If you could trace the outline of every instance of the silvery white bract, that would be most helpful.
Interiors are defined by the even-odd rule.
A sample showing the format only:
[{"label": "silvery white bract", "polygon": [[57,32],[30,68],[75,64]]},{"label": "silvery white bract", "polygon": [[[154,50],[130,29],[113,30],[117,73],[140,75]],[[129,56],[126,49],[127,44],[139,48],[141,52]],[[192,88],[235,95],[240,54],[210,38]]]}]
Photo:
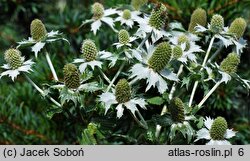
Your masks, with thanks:
[{"label": "silvery white bract", "polygon": [[127,24],[125,25],[128,26],[130,28],[132,28],[133,27],[135,22],[141,23],[145,20],[139,16],[141,13],[142,12],[136,11],[130,11],[131,15],[131,17],[132,18],[128,19],[123,18],[123,11],[118,11],[119,18],[118,16],[115,20],[115,22],[116,22],[120,21],[121,23],[121,25]]},{"label": "silvery white bract", "polygon": [[79,70],[82,74],[84,72],[88,65],[89,66],[90,66],[93,71],[95,67],[97,67],[102,68],[102,64],[101,60],[111,60],[112,62],[112,53],[104,51],[100,51],[98,52],[98,56],[97,60],[89,61],[89,62],[87,61],[83,58],[74,59],[73,63],[77,64],[80,63]]},{"label": "silvery white bract", "polygon": [[13,82],[15,78],[22,72],[30,73],[28,72],[33,71],[31,68],[34,63],[32,60],[28,60],[24,62],[25,58],[23,57],[21,57],[22,62],[23,62],[22,66],[21,66],[16,69],[11,69],[11,68],[8,64],[4,64],[4,65],[0,67],[4,69],[7,71],[2,72],[0,75],[0,79],[4,76],[9,76],[12,80]]},{"label": "silvery white bract", "polygon": [[236,132],[235,132],[231,129],[227,129],[226,132],[224,136],[224,140],[214,140],[211,138],[209,130],[210,130],[213,123],[214,119],[209,118],[211,117],[206,117],[205,121],[204,122],[205,128],[200,129],[197,133],[196,136],[197,134],[197,140],[196,138],[195,142],[201,139],[205,139],[210,141],[209,142],[205,144],[208,145],[231,145],[231,143],[225,139],[229,139],[235,136]]},{"label": "silvery white bract", "polygon": [[16,42],[20,45],[17,46],[17,48],[28,46],[32,46],[31,48],[32,52],[36,53],[35,54],[35,57],[37,57],[39,51],[41,51],[41,50],[45,45],[47,43],[53,42],[59,40],[63,40],[67,42],[68,43],[70,42],[66,39],[62,37],[64,35],[61,33],[58,32],[60,31],[54,31],[52,30],[51,32],[47,33],[47,34],[44,39],[40,40],[41,41],[36,41],[31,37],[28,38],[28,40],[24,40],[20,42]]},{"label": "silvery white bract", "polygon": [[152,86],[155,87],[155,85],[160,93],[164,93],[168,88],[167,82],[163,79],[165,78],[172,81],[177,81],[179,80],[176,74],[166,68],[159,72],[155,72],[152,68],[149,67],[148,62],[149,59],[152,55],[154,51],[154,46],[150,45],[147,49],[147,53],[146,54],[142,52],[141,55],[143,55],[141,58],[140,63],[135,64],[130,70],[131,73],[130,78],[133,78],[133,82],[143,79],[147,79],[147,84],[146,91],[148,91]]},{"label": "silvery white bract", "polygon": [[100,97],[100,101],[104,103],[105,107],[105,115],[110,108],[111,108],[111,105],[119,104],[116,107],[117,113],[117,117],[120,118],[123,116],[124,107],[131,111],[134,116],[135,117],[136,117],[135,112],[139,110],[138,109],[137,106],[141,107],[141,108],[146,110],[146,107],[147,103],[144,99],[140,98],[133,98],[128,101],[124,103],[118,103],[116,100],[115,94],[110,92],[104,92],[106,93],[102,93],[99,97]]}]

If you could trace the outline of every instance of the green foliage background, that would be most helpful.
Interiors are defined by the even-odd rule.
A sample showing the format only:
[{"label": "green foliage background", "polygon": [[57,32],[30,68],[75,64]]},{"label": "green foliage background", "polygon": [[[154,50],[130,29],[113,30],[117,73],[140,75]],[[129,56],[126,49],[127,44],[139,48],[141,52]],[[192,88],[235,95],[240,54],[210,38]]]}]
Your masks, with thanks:
[{"label": "green foliage background", "polygon": [[[64,33],[66,38],[70,41],[71,45],[59,42],[50,52],[57,71],[62,80],[62,67],[68,62],[79,55],[80,47],[82,40],[89,38],[94,39],[100,48],[105,49],[110,47],[110,42],[114,42],[116,38],[112,31],[102,28],[98,35],[100,39],[92,34],[88,26],[78,29],[82,21],[91,18],[90,12],[90,6],[95,1],[85,0],[0,0],[0,64],[3,64],[3,54],[5,50],[29,35],[29,26],[31,21],[35,18],[39,18],[45,23],[48,30],[58,30]],[[21,76],[14,84],[11,80],[5,78],[0,80],[0,144],[71,144],[88,143],[85,139],[77,139],[78,131],[74,131],[74,124],[65,120],[64,116],[56,116],[49,120],[46,116],[45,112],[49,105]],[[240,134],[235,138],[233,143],[238,144],[250,144],[250,97],[236,84],[233,81],[230,85],[219,88],[213,96],[209,100],[206,112],[211,116],[223,115]],[[250,40],[250,0],[223,0],[219,1],[215,0],[161,0],[168,7],[170,19],[174,19],[181,22],[187,28],[192,11],[197,7],[201,7],[207,10],[210,18],[215,13],[222,14],[225,20],[229,25],[235,18],[240,16],[245,18],[248,22],[248,28],[245,35],[245,39]],[[38,82],[45,82],[51,80],[52,76],[49,70],[45,58],[41,57],[32,76]],[[150,142],[150,134],[148,134],[148,140],[130,138],[129,136],[119,136],[98,142],[105,144],[154,144],[154,142]],[[249,44],[243,55],[239,69],[240,74],[245,78],[250,79],[250,50]],[[101,0],[105,7],[121,6],[121,4],[129,4],[130,0]],[[76,128],[83,129],[82,135],[89,135],[89,129],[83,125]],[[129,132],[138,138],[140,131],[132,128]],[[109,124],[103,117],[103,123],[107,127],[114,126],[114,124]],[[30,57],[31,51],[22,51],[26,57]],[[123,131],[122,127],[122,123],[117,123],[116,128]],[[222,59],[228,51],[225,50],[218,59]],[[196,93],[202,97],[202,87]],[[148,0],[154,4],[158,0]],[[108,120],[115,123],[118,120]],[[99,138],[103,138],[100,134]]]}]

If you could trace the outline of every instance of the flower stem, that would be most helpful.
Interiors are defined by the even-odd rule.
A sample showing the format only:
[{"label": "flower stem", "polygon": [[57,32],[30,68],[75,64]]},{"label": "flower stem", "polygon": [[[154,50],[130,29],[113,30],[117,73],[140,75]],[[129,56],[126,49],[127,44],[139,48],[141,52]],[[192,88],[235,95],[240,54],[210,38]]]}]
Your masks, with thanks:
[{"label": "flower stem", "polygon": [[47,51],[45,51],[45,53],[46,59],[50,68],[53,75],[55,81],[59,81],[58,77],[57,76],[56,72],[52,63],[49,55]]},{"label": "flower stem", "polygon": [[[202,69],[201,67],[200,72],[203,70],[207,62],[208,57],[210,53],[213,43],[215,39],[214,35],[210,41],[209,47],[208,48],[204,59],[202,65]],[[191,94],[189,102],[188,106],[189,105],[190,108],[192,105],[193,100],[197,87],[198,87],[198,83],[200,82],[196,81],[195,81]]]},{"label": "flower stem", "polygon": [[107,76],[106,76],[104,72],[103,74],[103,72],[98,66],[98,69],[100,73],[103,77],[108,83],[112,83],[111,82]]},{"label": "flower stem", "polygon": [[137,48],[137,49],[141,49],[144,44],[148,39],[150,37],[151,33],[147,34],[146,36]]},{"label": "flower stem", "polygon": [[[176,89],[177,82],[174,82],[171,88],[169,96],[169,100],[171,100],[173,97],[173,95]],[[158,126],[157,124],[156,129],[155,135],[157,139],[158,138],[160,134],[161,128],[162,128],[159,124]],[[183,68],[184,66],[185,65],[181,64],[177,73],[177,77],[178,76],[183,72]],[[161,112],[161,116],[165,114],[167,110],[167,106],[164,106]]]},{"label": "flower stem", "polygon": [[214,60],[216,56],[220,53],[223,48],[223,45],[220,45],[220,46],[216,51],[210,58],[208,61],[208,63],[211,63],[213,60],[213,58]]},{"label": "flower stem", "polygon": [[46,94],[45,93],[42,89],[35,84],[26,74],[24,74],[26,78],[41,95],[44,96],[48,97],[53,103],[59,107],[62,107],[60,103],[59,103],[50,96]]},{"label": "flower stem", "polygon": [[124,61],[120,67],[116,74],[109,85],[106,91],[107,93],[109,91],[112,86],[119,75],[124,67],[126,62]]},{"label": "flower stem", "polygon": [[140,126],[145,129],[148,129],[148,127],[147,123],[144,119],[143,117],[139,111],[136,111],[140,119],[139,121],[138,119],[129,109],[130,113],[134,119],[138,124]]},{"label": "flower stem", "polygon": [[201,101],[198,105],[198,109],[202,108],[201,107],[205,102],[211,95],[218,87],[222,82],[223,81],[218,81],[220,82],[217,82],[214,86],[206,95]]}]

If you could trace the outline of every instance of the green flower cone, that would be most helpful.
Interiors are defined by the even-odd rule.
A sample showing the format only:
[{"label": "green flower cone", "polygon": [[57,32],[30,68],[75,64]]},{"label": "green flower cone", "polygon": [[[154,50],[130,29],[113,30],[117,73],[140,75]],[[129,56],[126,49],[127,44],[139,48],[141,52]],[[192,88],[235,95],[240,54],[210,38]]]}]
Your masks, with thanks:
[{"label": "green flower cone", "polygon": [[102,4],[97,2],[92,5],[92,10],[93,18],[96,19],[101,19],[103,17],[104,13],[104,8]]},{"label": "green flower cone", "polygon": [[172,99],[170,103],[169,110],[171,114],[172,120],[176,122],[180,122],[180,123],[184,122],[185,118],[184,111],[184,104],[180,98],[175,97],[175,98]]},{"label": "green flower cone", "polygon": [[115,89],[115,93],[116,99],[118,103],[123,103],[128,102],[131,98],[131,89],[129,84],[127,80],[125,79],[121,79],[117,84]]},{"label": "green flower cone", "polygon": [[125,30],[123,29],[119,31],[118,35],[119,43],[124,44],[125,44],[129,43],[129,37],[130,39],[129,33]]},{"label": "green flower cone", "polygon": [[221,62],[220,67],[221,70],[229,74],[235,73],[237,72],[237,68],[240,62],[240,60],[239,56],[235,53],[229,53],[231,54],[227,54],[229,55]]},{"label": "green flower cone", "polygon": [[205,10],[200,8],[197,8],[192,14],[190,21],[189,27],[188,30],[190,32],[195,32],[195,26],[199,25],[204,26],[206,26],[207,22],[207,15]]},{"label": "green flower cone", "polygon": [[165,24],[167,21],[167,11],[166,7],[162,4],[158,4],[153,10],[151,13],[149,20],[149,22],[150,26],[155,27],[153,28],[159,29],[165,26]]},{"label": "green flower cone", "polygon": [[246,28],[247,25],[245,20],[242,18],[236,18],[232,23],[229,28],[228,32],[234,34],[236,37],[238,39],[243,36],[244,32],[245,32]]},{"label": "green flower cone", "polygon": [[213,140],[224,140],[224,136],[228,127],[227,122],[223,117],[217,117],[214,121],[209,132],[210,132],[210,135]]},{"label": "green flower cone", "polygon": [[95,60],[98,52],[97,49],[97,48],[95,44],[92,40],[86,39],[88,40],[83,41],[81,51],[82,49],[83,57],[87,62]]},{"label": "green flower cone", "polygon": [[130,10],[126,9],[123,11],[123,13],[122,17],[127,20],[131,19],[131,14]]},{"label": "green flower cone", "polygon": [[30,32],[32,37],[35,41],[39,41],[43,39],[47,34],[46,28],[45,27],[41,20],[37,19],[34,19],[31,23],[30,28]]},{"label": "green flower cone", "polygon": [[13,68],[13,70],[18,68],[22,66],[23,62],[21,56],[21,52],[19,50],[11,48],[11,49],[6,50],[4,54],[4,58],[5,60],[11,68],[12,70]]},{"label": "green flower cone", "polygon": [[180,59],[178,58],[182,57],[183,53],[182,48],[179,46],[175,46],[173,49],[173,54],[172,54],[174,59]]},{"label": "green flower cone", "polygon": [[218,33],[222,31],[224,26],[224,19],[221,15],[215,14],[217,15],[213,15],[213,17],[212,17],[210,25],[211,25],[210,28],[213,33]]},{"label": "green flower cone", "polygon": [[72,89],[77,89],[80,85],[80,74],[77,68],[74,64],[66,64],[63,69],[64,77],[64,82],[66,87]]}]

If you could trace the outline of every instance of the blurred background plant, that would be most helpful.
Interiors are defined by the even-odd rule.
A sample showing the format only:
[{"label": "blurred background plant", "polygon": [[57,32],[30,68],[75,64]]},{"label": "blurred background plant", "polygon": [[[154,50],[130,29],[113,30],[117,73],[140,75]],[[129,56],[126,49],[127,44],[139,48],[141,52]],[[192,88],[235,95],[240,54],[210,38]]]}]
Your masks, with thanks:
[{"label": "blurred background plant", "polygon": [[[120,120],[111,120],[107,121],[109,117],[98,118],[98,122],[102,122],[103,128],[114,128],[113,131],[126,131],[129,135],[111,135],[111,133],[105,133],[106,141],[102,140],[102,134],[95,130],[95,126],[90,125],[84,128],[81,139],[75,138],[72,125],[65,120],[63,116],[56,116],[49,120],[45,112],[48,108],[45,102],[21,76],[15,84],[5,78],[0,80],[0,144],[89,144],[97,142],[104,144],[156,144],[152,133],[141,134],[136,126],[129,130],[124,126],[123,121],[130,118],[125,117]],[[0,54],[0,64],[3,64],[3,54],[5,50],[12,46],[16,46],[15,42],[20,41],[30,35],[29,30],[30,23],[34,18],[38,18],[42,20],[48,30],[58,30],[64,33],[66,38],[70,41],[70,46],[64,43],[58,42],[54,48],[50,51],[56,69],[61,79],[63,78],[62,71],[64,64],[70,62],[79,55],[82,40],[89,38],[94,39],[101,51],[110,47],[110,42],[114,42],[118,38],[112,31],[102,28],[98,36],[102,38],[101,40],[93,36],[87,25],[79,30],[82,21],[91,18],[90,12],[90,6],[96,1],[90,0],[57,0],[53,1],[47,0],[0,0]],[[187,30],[189,21],[192,12],[199,6],[207,11],[209,17],[216,13],[222,14],[228,26],[236,17],[242,17],[246,19],[248,23],[248,28],[244,37],[248,42],[248,46],[243,53],[239,70],[239,74],[246,78],[250,79],[250,50],[249,46],[250,34],[250,0],[195,0],[148,0],[152,3],[162,2],[167,6],[170,19],[180,21]],[[204,116],[208,114],[212,117],[223,115],[239,134],[234,140],[233,144],[250,144],[250,96],[246,93],[234,81],[229,85],[220,87],[207,103],[208,107]],[[45,59],[39,59],[35,74],[32,75],[37,82],[41,81],[45,83],[53,78],[49,71]],[[129,4],[131,0],[99,0],[106,7],[113,7],[117,6],[121,7],[121,4]],[[31,52],[23,50],[23,54],[27,57],[30,57]],[[218,58],[220,60],[225,56],[227,52],[223,51]],[[166,120],[160,120],[163,124],[168,122],[167,117]],[[86,136],[92,139],[86,141]],[[93,139],[93,135],[99,135]],[[112,121],[117,123],[107,123]],[[165,142],[165,139],[160,142]],[[198,89],[197,92],[202,91]]]}]

